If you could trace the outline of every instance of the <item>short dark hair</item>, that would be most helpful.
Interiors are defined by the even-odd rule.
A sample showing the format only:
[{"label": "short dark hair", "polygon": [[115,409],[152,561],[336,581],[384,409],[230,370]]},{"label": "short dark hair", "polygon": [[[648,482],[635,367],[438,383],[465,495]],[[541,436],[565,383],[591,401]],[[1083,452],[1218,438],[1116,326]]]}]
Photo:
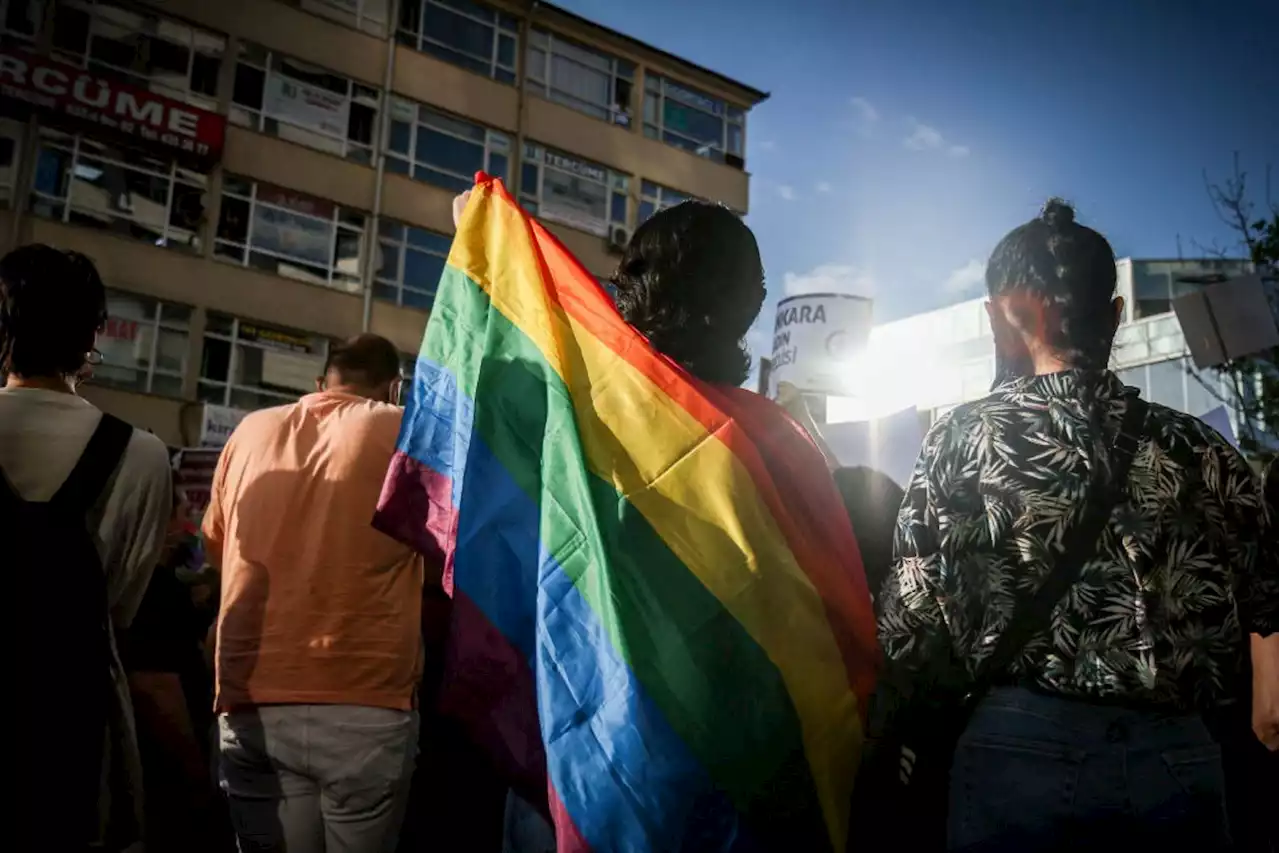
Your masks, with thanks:
[{"label": "short dark hair", "polygon": [[390,382],[401,376],[401,365],[400,354],[394,345],[387,339],[371,333],[364,333],[332,346],[325,364],[324,371],[326,375],[332,371],[338,375],[343,382],[366,387],[371,387]]},{"label": "short dark hair", "polygon": [[1117,278],[1113,248],[1100,233],[1075,222],[1075,210],[1062,199],[1050,198],[1038,217],[1010,231],[994,249],[986,268],[986,285],[992,298],[1020,291],[1035,298],[1034,310],[1039,314],[1023,325],[1023,331],[1039,335],[1049,347],[1075,368],[1106,369],[1116,328],[1112,304]]},{"label": "short dark hair", "polygon": [[12,250],[0,260],[0,371],[23,377],[71,376],[82,368],[96,332],[105,326],[107,315],[105,286],[93,262],[81,253],[60,250],[44,244],[30,244]]},{"label": "short dark hair", "polygon": [[611,280],[617,290],[616,303],[624,319],[648,338],[653,347],[705,382],[738,385],[746,379],[751,363],[742,340],[759,313],[765,294],[763,267],[755,236],[736,214],[724,206],[700,201],[687,201],[655,213],[635,231]]}]

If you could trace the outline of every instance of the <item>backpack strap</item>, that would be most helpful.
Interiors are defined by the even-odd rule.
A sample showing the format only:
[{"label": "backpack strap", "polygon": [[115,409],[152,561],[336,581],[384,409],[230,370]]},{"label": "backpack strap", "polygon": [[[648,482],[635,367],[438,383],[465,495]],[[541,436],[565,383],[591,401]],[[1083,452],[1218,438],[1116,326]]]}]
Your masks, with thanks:
[{"label": "backpack strap", "polygon": [[86,514],[95,504],[121,461],[133,434],[133,427],[116,417],[104,413],[74,468],[50,502],[76,514]]},{"label": "backpack strap", "polygon": [[1085,566],[1096,553],[1103,533],[1114,509],[1123,498],[1131,466],[1144,434],[1148,404],[1136,395],[1128,403],[1114,442],[1110,476],[1097,475],[1088,493],[1088,502],[1080,522],[1066,533],[1061,554],[1050,573],[1036,593],[1015,609],[1009,625],[997,641],[994,649],[977,674],[967,710],[972,711],[999,678],[1007,674],[1010,667],[1031,640],[1047,628],[1056,606],[1079,578]]}]

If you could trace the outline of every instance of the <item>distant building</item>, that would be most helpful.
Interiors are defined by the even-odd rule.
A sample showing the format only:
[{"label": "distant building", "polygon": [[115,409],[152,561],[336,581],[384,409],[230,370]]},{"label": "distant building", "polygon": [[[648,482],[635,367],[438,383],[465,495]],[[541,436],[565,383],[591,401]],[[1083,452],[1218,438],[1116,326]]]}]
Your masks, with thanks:
[{"label": "distant building", "polygon": [[95,403],[176,445],[226,433],[243,411],[288,401],[311,389],[332,341],[368,330],[392,339],[410,362],[418,350],[451,237],[451,201],[482,170],[497,176],[600,279],[608,278],[632,230],[653,211],[693,196],[747,212],[746,116],[767,94],[544,2],[525,0],[0,0],[0,252],[32,240],[81,251],[95,259],[111,291],[108,324],[99,346],[106,360],[85,392]]},{"label": "distant building", "polygon": [[[930,421],[954,406],[987,395],[995,376],[994,345],[982,297],[875,326],[858,376],[868,389],[865,395],[832,403],[832,420],[879,416],[913,406],[929,414]],[[1262,426],[1243,423],[1233,403],[1234,393],[1215,371],[1194,368],[1171,301],[1208,281],[1249,273],[1254,266],[1241,260],[1153,260],[1128,258],[1117,261],[1117,293],[1125,299],[1124,317],[1115,339],[1112,367],[1126,384],[1140,388],[1146,399],[1198,416],[1224,404],[1232,414],[1237,434]]]}]

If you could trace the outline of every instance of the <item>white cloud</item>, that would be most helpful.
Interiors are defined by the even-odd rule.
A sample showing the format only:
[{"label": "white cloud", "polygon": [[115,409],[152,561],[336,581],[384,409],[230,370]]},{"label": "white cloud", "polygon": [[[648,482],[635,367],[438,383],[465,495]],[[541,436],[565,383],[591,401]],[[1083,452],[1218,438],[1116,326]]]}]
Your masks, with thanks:
[{"label": "white cloud", "polygon": [[828,194],[834,191],[830,183],[823,181],[817,183],[815,186],[815,191],[821,194]]},{"label": "white cloud", "polygon": [[869,272],[850,265],[838,264],[823,264],[803,273],[785,272],[784,277],[784,288],[786,296],[792,296],[813,293],[845,293],[863,296],[872,296],[875,291],[875,279]]},{"label": "white cloud", "polygon": [[765,140],[759,143],[759,147],[762,151],[769,152],[776,150],[776,142],[772,140]]},{"label": "white cloud", "polygon": [[971,153],[969,146],[949,142],[937,128],[923,123],[913,118],[907,118],[910,132],[903,140],[903,144],[907,149],[919,151],[942,150],[949,156],[956,158],[966,157]]},{"label": "white cloud", "polygon": [[928,150],[940,148],[944,143],[943,135],[935,128],[912,119],[908,119],[913,131],[903,140],[905,147],[914,150]]},{"label": "white cloud", "polygon": [[951,272],[943,283],[943,291],[950,295],[967,295],[985,282],[985,264],[977,259],[971,259],[967,263]]},{"label": "white cloud", "polygon": [[873,124],[879,121],[880,115],[875,106],[866,98],[859,96],[850,99],[850,104],[854,109],[859,118],[866,124]]},{"label": "white cloud", "polygon": [[797,196],[793,187],[789,185],[779,185],[777,189],[779,196],[785,201],[791,202],[795,200]]}]

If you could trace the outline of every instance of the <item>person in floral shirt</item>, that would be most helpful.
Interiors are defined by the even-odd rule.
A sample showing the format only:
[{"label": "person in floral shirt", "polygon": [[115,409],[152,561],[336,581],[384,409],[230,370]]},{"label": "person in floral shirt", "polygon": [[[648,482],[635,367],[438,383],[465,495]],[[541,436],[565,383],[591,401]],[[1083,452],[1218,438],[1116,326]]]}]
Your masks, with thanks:
[{"label": "person in floral shirt", "polygon": [[[1184,413],[1149,403],[1139,447],[1093,558],[1043,628],[973,713],[952,764],[949,827],[951,849],[1040,851],[1163,841],[1168,849],[1217,850],[1228,844],[1220,753],[1198,712],[1237,701],[1244,632],[1252,636],[1256,666],[1269,667],[1274,685],[1278,585],[1276,560],[1263,560],[1265,505],[1252,470],[1238,452],[1206,424]],[[1000,375],[991,395],[942,415],[929,432],[899,515],[895,567],[879,601],[879,634],[890,669],[927,690],[937,661],[956,659],[973,675],[1008,625],[1016,606],[1034,593],[1054,567],[1068,531],[1080,521],[1094,472],[1108,472],[1122,415],[1137,395],[1106,368],[1124,301],[1115,296],[1115,255],[1102,235],[1075,222],[1071,207],[1052,200],[1040,216],[1014,230],[996,247],[985,272]]]}]

